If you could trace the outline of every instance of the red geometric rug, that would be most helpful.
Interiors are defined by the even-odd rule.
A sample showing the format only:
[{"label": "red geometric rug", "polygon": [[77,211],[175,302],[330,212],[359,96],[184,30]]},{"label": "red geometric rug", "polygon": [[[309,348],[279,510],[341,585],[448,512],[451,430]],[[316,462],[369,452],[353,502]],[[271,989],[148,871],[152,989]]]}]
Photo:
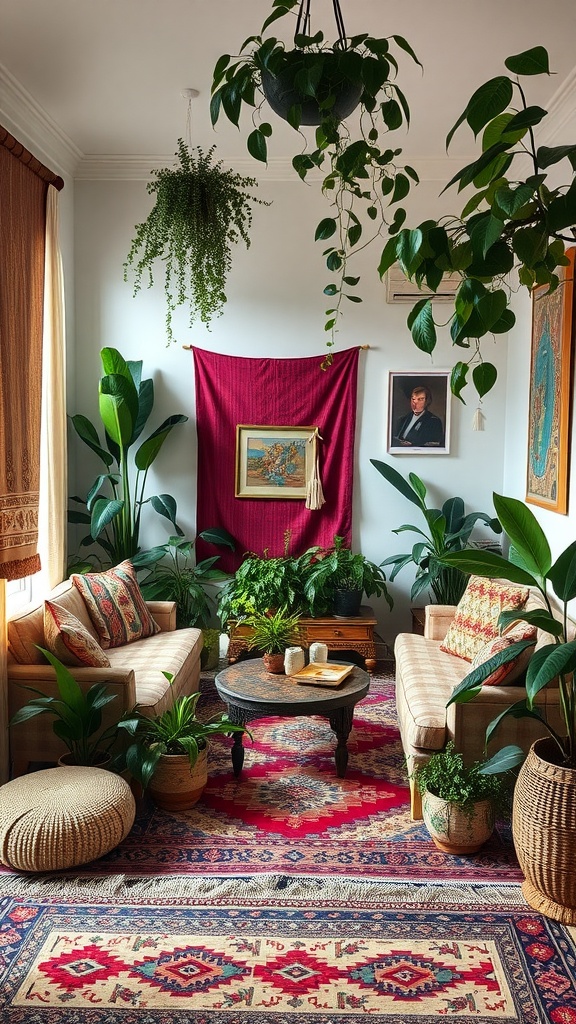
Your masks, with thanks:
[{"label": "red geometric rug", "polygon": [[[108,856],[81,870],[88,872],[145,875],[154,874],[225,875],[265,873],[293,876],[344,876],[362,878],[485,881],[522,881],[508,827],[503,824],[480,853],[465,858],[443,854],[434,846],[423,823],[410,821],[406,770],[396,722],[393,683],[389,678],[373,677],[369,694],[355,709],[353,729],[348,742],[349,762],[345,779],[336,777],[334,761],[335,738],[327,720],[320,718],[269,718],[251,722],[253,742],[245,738],[245,763],[239,779],[233,776],[230,751],[232,740],[226,737],[215,740],[210,749],[209,782],[201,801],[190,811],[175,813],[162,812],[148,802],[140,809],[134,828],[126,840]],[[205,716],[222,707],[210,681],[205,681],[207,689],[199,706]]]},{"label": "red geometric rug", "polygon": [[3,1024],[175,1024],[289,1024],[358,1024],[369,1019],[377,1024],[430,1024],[442,1017],[458,1022],[576,1024],[576,948],[574,931],[550,921],[523,906],[519,887],[462,886],[459,899],[438,892],[436,900],[425,900],[417,885],[405,886],[396,899],[380,895],[378,883],[356,883],[352,889],[340,885],[340,896],[324,892],[326,885],[299,880],[282,889],[264,893],[253,878],[220,884],[212,878],[212,892],[206,891],[206,881],[191,879],[189,896],[147,898],[124,891],[113,898],[35,893],[32,879],[27,892],[0,897],[0,934],[1,954],[0,1019]]}]

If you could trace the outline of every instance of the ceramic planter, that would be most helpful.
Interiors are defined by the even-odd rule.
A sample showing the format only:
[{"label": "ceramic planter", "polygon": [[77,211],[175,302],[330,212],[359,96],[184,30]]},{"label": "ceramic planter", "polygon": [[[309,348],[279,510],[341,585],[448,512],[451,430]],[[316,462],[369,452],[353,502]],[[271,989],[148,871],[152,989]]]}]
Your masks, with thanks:
[{"label": "ceramic planter", "polygon": [[533,744],[519,773],[514,792],[512,824],[514,842],[519,863],[525,877],[522,890],[527,903],[542,914],[569,925],[576,925],[576,769],[563,767],[557,763],[557,747],[553,740],[544,737]]},{"label": "ceramic planter", "polygon": [[264,654],[263,659],[264,665],[267,671],[273,674],[284,674],[284,653],[277,654]]},{"label": "ceramic planter", "polygon": [[493,802],[487,799],[476,802],[471,811],[462,810],[459,806],[448,802],[427,791],[422,795],[422,812],[425,823],[435,845],[444,852],[457,855],[463,855],[476,852],[491,837],[495,824],[495,816]]},{"label": "ceramic planter", "polygon": [[346,618],[359,615],[363,590],[359,589],[347,590],[349,589],[338,589],[334,591],[333,607],[333,611],[336,616]]},{"label": "ceramic planter", "polygon": [[154,801],[160,808],[170,811],[178,811],[190,808],[199,800],[207,783],[208,746],[199,751],[195,765],[191,768],[188,755],[162,754],[157,765],[149,787],[149,793]]}]

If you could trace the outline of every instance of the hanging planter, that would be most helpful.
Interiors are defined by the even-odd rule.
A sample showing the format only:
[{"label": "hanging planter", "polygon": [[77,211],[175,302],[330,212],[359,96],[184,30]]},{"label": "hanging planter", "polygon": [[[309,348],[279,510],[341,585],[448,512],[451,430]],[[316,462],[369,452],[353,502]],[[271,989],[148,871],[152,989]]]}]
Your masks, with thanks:
[{"label": "hanging planter", "polygon": [[[398,165],[401,150],[389,142],[388,133],[410,123],[409,105],[396,82],[397,62],[393,52],[395,46],[420,63],[407,41],[399,35],[379,39],[365,32],[347,38],[338,0],[333,0],[338,39],[332,45],[325,42],[323,32],[310,33],[310,0],[274,0],[273,9],[258,35],[249,36],[234,62],[228,53],[219,58],[214,70],[211,107],[212,124],[216,124],[222,112],[238,128],[244,103],[249,107],[253,128],[247,138],[247,147],[253,158],[266,163],[273,125],[263,119],[264,101],[297,132],[297,149],[291,164],[301,179],[319,168],[325,174],[320,189],[331,205],[331,215],[324,217],[316,227],[315,238],[325,244],[323,253],[328,271],[335,277],[327,282],[323,293],[329,297],[325,326],[328,335],[327,348],[332,348],[344,298],[356,304],[362,300],[355,290],[360,278],[350,274],[349,261],[356,253],[385,234],[399,231],[407,215],[397,204],[403,200],[419,177],[412,167]],[[263,38],[268,26],[298,9],[293,48],[273,36]],[[301,128],[305,125],[317,125],[309,144]],[[353,127],[345,120],[357,110]],[[332,358],[329,352],[322,366],[328,366]]]},{"label": "hanging planter", "polygon": [[214,317],[221,315],[226,298],[225,288],[232,263],[231,247],[241,239],[249,248],[253,204],[270,205],[251,194],[250,189],[256,186],[256,180],[223,168],[222,162],[213,163],[214,146],[206,153],[200,148],[192,150],[179,138],[177,154],[179,165],[154,171],[154,180],[147,185],[147,191],[156,197],[155,204],[146,221],[136,226],[136,233],[124,266],[124,279],[128,280],[129,271],[134,270],[134,295],[140,290],[143,278],[147,279],[149,288],[154,284],[153,271],[160,259],[164,265],[164,288],[166,303],[166,327],[168,343],[173,342],[172,315],[178,306],[188,303],[190,308],[189,321],[191,327],[197,319],[208,326]]}]

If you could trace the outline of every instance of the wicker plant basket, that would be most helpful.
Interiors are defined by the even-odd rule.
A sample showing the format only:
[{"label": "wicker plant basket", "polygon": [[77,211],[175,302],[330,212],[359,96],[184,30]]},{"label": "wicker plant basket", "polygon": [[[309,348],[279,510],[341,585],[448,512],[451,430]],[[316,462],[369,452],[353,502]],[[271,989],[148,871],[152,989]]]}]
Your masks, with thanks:
[{"label": "wicker plant basket", "polygon": [[193,768],[190,767],[188,755],[166,754],[161,755],[150,784],[149,791],[153,800],[160,808],[170,811],[178,811],[191,808],[201,797],[208,780],[207,764],[208,760],[208,746],[199,751],[197,760]]},{"label": "wicker plant basket", "polygon": [[520,771],[514,793],[512,828],[517,856],[525,878],[522,888],[524,897],[530,906],[547,916],[566,924],[576,925],[576,769],[561,767],[556,756],[557,748],[553,740],[546,738],[534,742]]},{"label": "wicker plant basket", "polygon": [[493,833],[495,822],[495,815],[492,801],[484,799],[476,802],[470,811],[464,810],[455,804],[450,803],[427,791],[422,796],[422,812],[425,823],[435,845],[444,852],[456,855],[464,855],[477,852]]}]

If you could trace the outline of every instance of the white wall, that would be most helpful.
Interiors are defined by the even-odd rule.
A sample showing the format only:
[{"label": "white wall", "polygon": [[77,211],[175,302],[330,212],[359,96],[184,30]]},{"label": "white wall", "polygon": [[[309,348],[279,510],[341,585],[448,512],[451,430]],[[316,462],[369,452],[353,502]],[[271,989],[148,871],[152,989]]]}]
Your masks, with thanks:
[{"label": "white wall", "polygon": [[[180,346],[191,343],[214,351],[255,357],[322,356],[324,352],[323,312],[327,303],[321,291],[330,278],[321,259],[322,244],[313,243],[314,226],[327,211],[316,187],[293,181],[262,181],[257,193],[273,205],[255,209],[251,249],[236,248],[224,315],[207,331],[203,326],[188,330],[186,312],[179,312],[174,323],[178,344],[166,348],[161,270],[154,287],[133,298],[131,286],[123,281],[122,265],[128,251],[136,223],[144,219],[152,206],[143,181],[76,181],[75,242],[76,302],[76,402],[70,410],[97,418],[96,391],[100,371],[99,350],[107,344],[118,348],[126,358],[143,359],[145,376],[154,376],[156,391],[155,426],[170,413],[183,412],[191,418],[167,443],[158,460],[155,487],[177,497],[181,526],[193,536],[195,528],[195,464],[194,393],[192,355]],[[501,373],[497,390],[484,400],[485,431],[472,431],[475,403],[471,395],[467,407],[452,399],[451,455],[417,456],[387,456],[386,449],[388,370],[449,369],[455,358],[449,338],[443,337],[432,361],[414,347],[405,323],[409,305],[386,305],[384,286],[377,276],[378,248],[362,255],[361,305],[348,304],[337,341],[341,348],[367,344],[371,347],[360,355],[354,510],[354,547],[376,562],[405,549],[406,539],[393,536],[392,529],[408,521],[420,526],[417,509],[396,493],[369,463],[370,458],[389,459],[402,473],[417,472],[429,487],[434,504],[456,494],[463,496],[468,510],[491,510],[491,493],[502,483],[506,341],[500,338],[492,356]],[[400,629],[410,628],[409,591],[413,576],[407,567],[391,588],[396,602],[393,613],[376,601],[381,633],[389,642]],[[409,216],[413,222],[441,212],[437,197],[444,182],[427,182],[415,191]],[[83,493],[99,467],[83,457],[78,463],[77,493]],[[165,530],[152,514],[143,532],[144,543],[160,542]],[[439,317],[450,307],[437,305]]]}]

